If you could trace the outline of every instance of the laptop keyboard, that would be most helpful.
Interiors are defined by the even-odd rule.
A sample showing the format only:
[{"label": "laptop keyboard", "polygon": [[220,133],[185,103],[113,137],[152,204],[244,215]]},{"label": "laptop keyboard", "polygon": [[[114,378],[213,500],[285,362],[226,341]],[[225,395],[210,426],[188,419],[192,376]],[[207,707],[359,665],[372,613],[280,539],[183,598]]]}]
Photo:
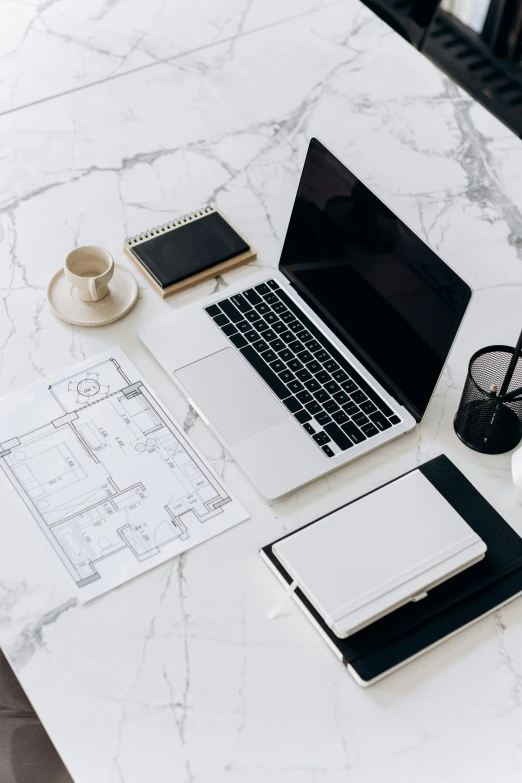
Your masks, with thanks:
[{"label": "laptop keyboard", "polygon": [[401,419],[316,327],[278,284],[274,279],[268,281],[204,308],[206,312],[304,429],[329,459],[399,423]]}]

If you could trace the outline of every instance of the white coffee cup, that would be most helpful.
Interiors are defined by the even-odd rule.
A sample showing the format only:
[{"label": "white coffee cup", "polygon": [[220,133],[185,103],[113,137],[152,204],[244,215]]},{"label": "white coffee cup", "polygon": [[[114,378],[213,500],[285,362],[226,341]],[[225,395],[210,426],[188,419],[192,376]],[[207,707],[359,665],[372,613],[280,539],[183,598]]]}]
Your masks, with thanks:
[{"label": "white coffee cup", "polygon": [[114,260],[110,253],[101,247],[93,246],[82,246],[69,253],[64,263],[64,274],[73,287],[72,295],[81,300],[87,302],[98,302],[108,294],[108,284],[114,275]]}]

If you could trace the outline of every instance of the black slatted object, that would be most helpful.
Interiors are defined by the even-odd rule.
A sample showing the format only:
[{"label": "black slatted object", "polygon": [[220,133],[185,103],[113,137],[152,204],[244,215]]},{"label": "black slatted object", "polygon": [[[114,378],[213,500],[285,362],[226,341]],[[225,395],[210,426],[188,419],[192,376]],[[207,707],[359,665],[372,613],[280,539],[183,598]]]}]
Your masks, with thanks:
[{"label": "black slatted object", "polygon": [[441,0],[363,0],[363,2],[400,35],[417,48],[422,49],[426,37],[437,13]]},{"label": "black slatted object", "polygon": [[[433,61],[501,121],[522,139],[522,40],[513,45],[514,24],[508,16],[518,19],[517,15],[519,0],[510,0],[508,13],[503,22],[504,31],[497,29],[492,39],[486,22],[483,35],[478,34],[450,13],[437,7],[435,0],[364,0],[362,1],[396,31]],[[489,17],[500,4],[500,0],[491,0]]]},{"label": "black slatted object", "polygon": [[440,0],[417,0],[411,4],[411,17],[421,28],[427,28],[432,22],[440,4]]},{"label": "black slatted object", "polygon": [[[363,0],[363,2],[404,38],[430,58],[511,130],[522,138],[522,39],[513,44],[514,25],[510,19],[504,18],[504,32],[499,39],[497,34],[502,30],[497,29],[492,39],[486,22],[483,35],[477,33],[450,13],[436,7],[434,0]],[[508,11],[511,15],[516,14],[520,0],[510,0]],[[501,0],[491,0],[489,17],[501,4]]]},{"label": "black slatted object", "polygon": [[478,101],[515,132],[518,136],[522,137],[522,65],[511,60],[496,56],[487,42],[479,35],[450,14],[440,11],[424,49],[424,53],[445,71]]}]

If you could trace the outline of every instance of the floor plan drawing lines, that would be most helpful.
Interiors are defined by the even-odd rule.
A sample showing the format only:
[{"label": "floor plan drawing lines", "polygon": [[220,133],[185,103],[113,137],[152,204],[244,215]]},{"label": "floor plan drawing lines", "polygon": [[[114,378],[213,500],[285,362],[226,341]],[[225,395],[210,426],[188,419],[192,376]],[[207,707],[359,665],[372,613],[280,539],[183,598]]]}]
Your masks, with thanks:
[{"label": "floor plan drawing lines", "polygon": [[114,349],[48,381],[40,381],[31,388],[43,414],[52,409],[57,414],[30,431],[23,431],[23,404],[0,401],[0,470],[64,565],[81,600],[90,600],[132,577],[246,519],[247,515],[165,410],[121,349]]}]

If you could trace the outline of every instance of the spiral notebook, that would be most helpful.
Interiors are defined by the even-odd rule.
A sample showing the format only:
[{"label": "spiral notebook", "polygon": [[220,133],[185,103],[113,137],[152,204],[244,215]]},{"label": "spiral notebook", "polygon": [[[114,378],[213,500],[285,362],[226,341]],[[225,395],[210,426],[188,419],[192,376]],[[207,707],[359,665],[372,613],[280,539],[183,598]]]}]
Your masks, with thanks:
[{"label": "spiral notebook", "polygon": [[223,273],[256,258],[256,253],[224,216],[212,205],[200,210],[128,238],[124,241],[124,250],[130,256],[157,291],[165,297]]}]

